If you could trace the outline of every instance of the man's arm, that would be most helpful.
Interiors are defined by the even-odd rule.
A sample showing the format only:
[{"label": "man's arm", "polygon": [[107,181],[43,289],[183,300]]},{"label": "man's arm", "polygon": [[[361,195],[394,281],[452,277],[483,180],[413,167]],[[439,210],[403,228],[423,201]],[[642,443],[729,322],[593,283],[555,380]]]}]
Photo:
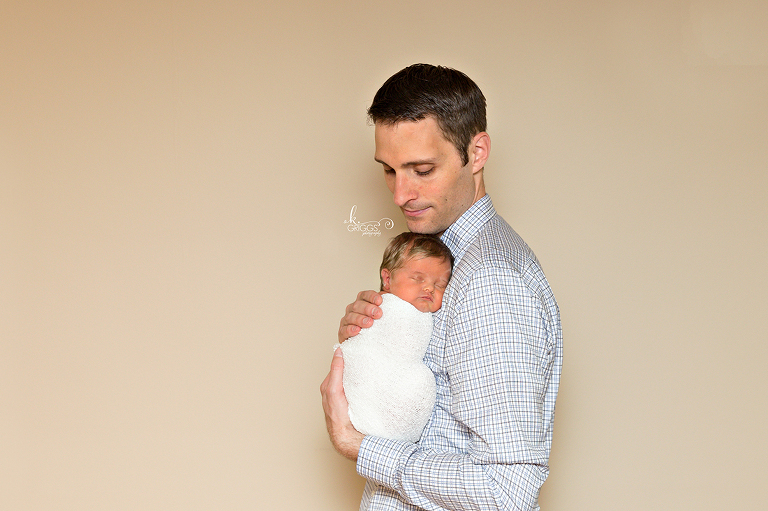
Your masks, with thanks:
[{"label": "man's arm", "polygon": [[[342,351],[336,348],[329,373],[322,383],[320,388],[328,433],[331,441],[337,451],[345,457],[356,462],[363,435],[354,428],[348,416],[348,403],[343,388],[343,358]],[[358,294],[356,301],[347,306],[345,315],[341,319],[338,334],[339,344],[359,333],[361,329],[371,327],[374,320],[382,317],[382,312],[379,306],[382,302],[381,295],[374,291],[363,291]]]},{"label": "man's arm", "polygon": [[336,450],[345,457],[353,461],[357,460],[359,449],[364,436],[356,430],[349,419],[348,412],[348,403],[344,393],[342,381],[343,371],[343,358],[341,349],[337,348],[332,359],[331,368],[329,373],[321,385],[322,402],[325,413],[326,424],[330,439]]},{"label": "man's arm", "polygon": [[357,465],[359,474],[396,491],[405,501],[429,510],[500,509],[530,510],[536,508],[539,489],[547,477],[553,415],[562,355],[559,316],[548,288],[537,287],[536,277],[529,279],[510,269],[493,268],[476,271],[456,300],[461,306],[449,320],[443,368],[450,383],[450,399],[437,409],[427,428],[439,428],[438,435],[430,436],[427,431],[419,445],[366,436],[361,445]]},{"label": "man's arm", "polygon": [[548,467],[529,464],[479,464],[469,452],[465,454],[421,448],[415,444],[370,436],[366,436],[362,442],[357,463],[357,470],[360,475],[397,492],[404,501],[423,509],[433,511],[493,510],[530,511],[537,509],[538,493],[548,474]]}]

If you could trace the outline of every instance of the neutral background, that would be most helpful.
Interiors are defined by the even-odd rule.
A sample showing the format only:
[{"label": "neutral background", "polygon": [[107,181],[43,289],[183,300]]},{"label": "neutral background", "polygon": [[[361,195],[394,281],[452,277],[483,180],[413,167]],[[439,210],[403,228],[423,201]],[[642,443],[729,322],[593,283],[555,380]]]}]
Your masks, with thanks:
[{"label": "neutral background", "polygon": [[[376,287],[381,251],[390,237],[406,228],[373,161],[373,131],[364,112],[379,85],[392,73],[417,61],[458,67],[477,81],[488,98],[492,155],[485,174],[496,207],[537,252],[560,304],[565,340],[565,360],[549,479],[542,490],[541,505],[548,510],[759,509],[767,501],[768,307],[768,3],[758,0],[389,1],[72,1],[7,1],[0,2],[0,508],[11,510],[355,510],[363,482],[327,441],[319,395],[343,309],[359,290]],[[359,222],[391,217],[397,224],[377,237],[346,229],[353,205]]]}]

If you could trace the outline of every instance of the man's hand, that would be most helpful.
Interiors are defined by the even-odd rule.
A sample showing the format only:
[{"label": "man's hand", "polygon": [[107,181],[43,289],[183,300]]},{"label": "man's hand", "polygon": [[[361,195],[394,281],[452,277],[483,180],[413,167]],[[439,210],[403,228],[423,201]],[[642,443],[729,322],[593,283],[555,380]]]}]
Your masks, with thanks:
[{"label": "man's hand", "polygon": [[341,318],[338,334],[339,343],[345,342],[345,340],[358,334],[362,328],[367,328],[373,325],[373,320],[381,318],[382,312],[378,306],[383,302],[380,293],[371,290],[358,293],[357,300],[346,307],[346,314]]},{"label": "man's hand", "polygon": [[320,388],[328,433],[334,448],[343,456],[356,462],[364,435],[356,430],[349,419],[348,412],[348,403],[344,393],[342,380],[343,372],[343,358],[341,349],[337,348],[332,360],[330,372],[322,383]]}]

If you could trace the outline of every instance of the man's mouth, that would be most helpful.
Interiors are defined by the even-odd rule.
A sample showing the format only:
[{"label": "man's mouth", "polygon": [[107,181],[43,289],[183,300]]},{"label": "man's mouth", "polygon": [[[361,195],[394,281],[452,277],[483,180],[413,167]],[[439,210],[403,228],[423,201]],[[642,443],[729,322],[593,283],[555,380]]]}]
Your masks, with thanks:
[{"label": "man's mouth", "polygon": [[426,208],[420,209],[410,209],[402,208],[403,214],[408,217],[417,217],[422,215],[429,209],[427,206]]}]

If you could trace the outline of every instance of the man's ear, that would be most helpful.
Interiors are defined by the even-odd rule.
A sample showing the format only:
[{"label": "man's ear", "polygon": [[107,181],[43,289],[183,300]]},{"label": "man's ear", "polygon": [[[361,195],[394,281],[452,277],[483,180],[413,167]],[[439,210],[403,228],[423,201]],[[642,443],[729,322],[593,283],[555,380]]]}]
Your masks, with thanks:
[{"label": "man's ear", "polygon": [[485,132],[480,132],[474,136],[470,146],[470,162],[472,165],[472,173],[474,174],[483,169],[490,154],[491,143],[489,135]]},{"label": "man's ear", "polygon": [[382,290],[388,292],[390,291],[390,286],[391,272],[387,269],[385,268],[381,269]]}]

